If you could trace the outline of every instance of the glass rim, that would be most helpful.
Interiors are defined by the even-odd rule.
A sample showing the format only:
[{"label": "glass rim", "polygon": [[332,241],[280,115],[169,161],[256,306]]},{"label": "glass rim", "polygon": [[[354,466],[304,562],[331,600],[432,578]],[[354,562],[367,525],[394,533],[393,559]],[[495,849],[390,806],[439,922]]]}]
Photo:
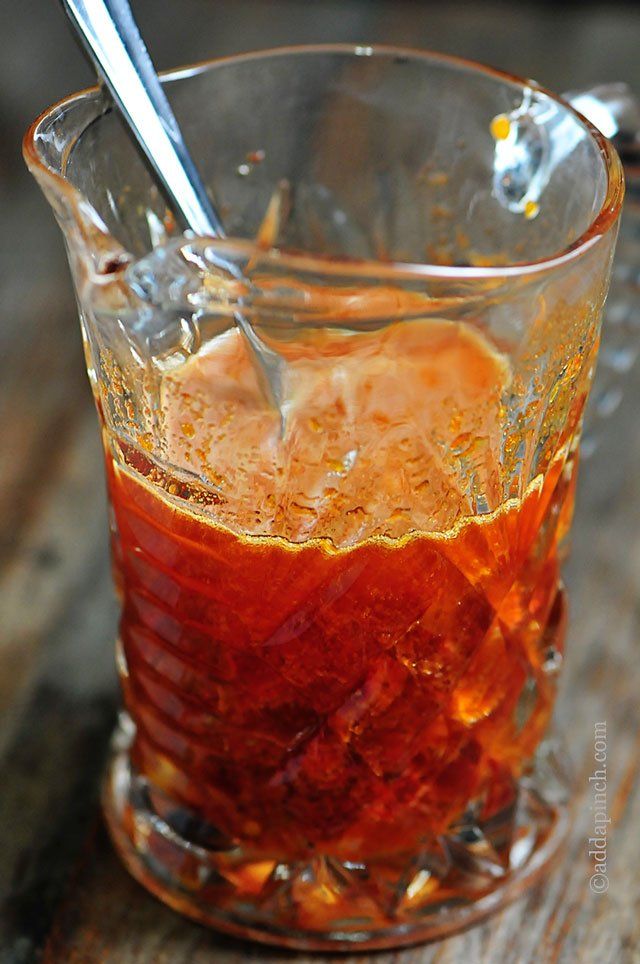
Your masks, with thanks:
[{"label": "glass rim", "polygon": [[[606,172],[607,186],[601,206],[589,225],[576,240],[560,251],[544,258],[505,265],[464,266],[332,256],[277,247],[264,249],[254,240],[231,237],[206,239],[231,247],[240,255],[257,257],[263,263],[272,261],[280,269],[334,276],[395,277],[456,281],[517,278],[560,267],[577,259],[595,245],[614,225],[620,213],[624,196],[624,178],[621,162],[611,142],[585,117],[563,98],[534,81],[462,57],[406,46],[381,44],[327,43],[323,44],[280,46],[207,59],[159,72],[164,83],[184,79],[230,64],[282,56],[308,56],[316,54],[341,54],[356,57],[391,56],[438,62],[450,67],[483,74],[511,86],[532,90],[550,99],[574,116],[596,144]],[[100,92],[100,85],[94,85],[65,96],[42,111],[27,129],[22,142],[24,158],[30,170],[42,178],[75,209],[79,203],[90,204],[78,189],[45,162],[36,146],[39,130],[54,117],[77,103],[90,99]]]}]

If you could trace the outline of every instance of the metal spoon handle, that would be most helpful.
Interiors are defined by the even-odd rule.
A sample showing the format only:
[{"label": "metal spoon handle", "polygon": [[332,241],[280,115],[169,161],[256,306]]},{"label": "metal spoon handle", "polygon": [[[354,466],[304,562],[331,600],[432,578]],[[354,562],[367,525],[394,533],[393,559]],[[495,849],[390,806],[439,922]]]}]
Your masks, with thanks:
[{"label": "metal spoon handle", "polygon": [[[198,235],[225,237],[223,224],[208,195],[182,137],[179,127],[133,17],[128,0],[62,0],[62,4],[87,52],[148,161],[174,210],[183,219],[185,226]],[[236,312],[235,319],[256,362],[256,370],[266,397],[274,403],[282,415],[282,363],[272,350],[264,345],[242,313]],[[235,264],[221,260],[221,265],[235,277],[242,278],[242,273]]]},{"label": "metal spoon handle", "polygon": [[186,226],[199,235],[224,236],[225,232],[220,218],[211,202],[182,137],[178,125],[135,22],[127,0],[62,0],[63,5],[91,59],[121,112],[178,215],[182,217]]}]

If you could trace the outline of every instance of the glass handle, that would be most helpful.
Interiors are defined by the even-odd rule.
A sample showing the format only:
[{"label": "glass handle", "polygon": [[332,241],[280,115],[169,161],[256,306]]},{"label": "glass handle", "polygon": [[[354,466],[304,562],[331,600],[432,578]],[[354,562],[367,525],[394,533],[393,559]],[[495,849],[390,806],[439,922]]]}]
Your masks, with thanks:
[{"label": "glass handle", "polygon": [[581,113],[608,138],[613,142],[625,166],[630,163],[640,164],[640,101],[626,83],[618,82],[600,85],[586,90],[566,92],[562,97]]},{"label": "glass handle", "polygon": [[640,101],[625,83],[610,83],[587,90],[566,93],[564,97],[614,143],[625,169],[626,194],[609,294],[605,307],[600,352],[595,380],[585,419],[585,430],[582,443],[582,457],[589,457],[597,447],[604,422],[619,406],[628,376],[640,353]]}]

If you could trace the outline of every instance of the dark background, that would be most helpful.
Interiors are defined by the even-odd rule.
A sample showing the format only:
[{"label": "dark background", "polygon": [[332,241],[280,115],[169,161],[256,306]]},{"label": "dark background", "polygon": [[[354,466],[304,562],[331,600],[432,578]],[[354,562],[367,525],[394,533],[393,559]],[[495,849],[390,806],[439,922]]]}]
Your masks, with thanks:
[{"label": "dark background", "polygon": [[[109,573],[99,439],[82,357],[79,329],[61,236],[20,155],[20,137],[30,121],[57,98],[91,82],[91,73],[72,39],[57,0],[0,0],[0,633],[0,963],[9,964],[42,960],[56,964],[185,964],[278,958],[210,935],[159,906],[123,874],[99,828],[96,785],[117,702],[112,655],[116,618]],[[637,784],[640,728],[638,646],[640,633],[640,371],[628,377],[627,392],[581,482],[570,577],[573,619],[559,718],[572,743],[581,779],[576,820],[566,859],[548,885],[483,927],[431,949],[408,952],[401,959],[422,964],[542,962],[615,964],[640,961],[640,797]],[[382,42],[430,48],[483,61],[560,91],[624,79],[640,94],[640,7],[631,3],[420,2],[416,0],[133,0],[133,7],[159,69],[218,55],[284,44],[335,41]],[[617,826],[610,895],[590,896],[585,842],[588,835],[587,775],[592,764],[593,721],[607,718],[612,742],[610,785]]]},{"label": "dark background", "polygon": [[[484,2],[421,2],[417,0],[134,0],[132,4],[157,67],[166,68],[217,55],[286,44],[332,41],[383,42],[429,48],[475,59],[537,81],[557,92],[623,78],[640,90],[640,6],[629,2],[574,3]],[[27,123],[49,104],[73,90],[91,84],[93,75],[70,35],[57,0],[0,0],[0,125],[0,202],[3,218],[0,258],[2,268],[0,310],[10,317],[29,311],[24,294],[34,285],[54,284],[64,276],[62,245],[54,240],[55,228],[25,170],[19,155],[19,142]]]}]

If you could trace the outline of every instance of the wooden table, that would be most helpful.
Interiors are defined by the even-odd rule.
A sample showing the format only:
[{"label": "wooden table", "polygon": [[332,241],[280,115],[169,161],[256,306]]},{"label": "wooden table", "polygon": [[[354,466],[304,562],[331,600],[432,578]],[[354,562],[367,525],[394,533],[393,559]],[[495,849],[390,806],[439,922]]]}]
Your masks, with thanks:
[{"label": "wooden table", "polygon": [[[17,141],[24,126],[47,103],[90,78],[54,4],[23,0],[3,29],[3,56],[0,63],[0,199],[4,225],[1,238],[0,412],[0,836],[1,962],[15,964],[40,960],[57,964],[230,964],[241,960],[288,961],[293,955],[230,941],[181,919],[145,893],[123,871],[107,843],[97,807],[97,784],[118,700],[111,654],[116,615],[110,587],[100,449],[61,240],[48,210],[20,164]],[[599,450],[583,470],[569,578],[573,618],[557,724],[572,746],[577,782],[575,820],[564,859],[549,881],[484,925],[436,945],[375,957],[383,964],[439,964],[517,962],[601,964],[640,961],[640,788],[637,781],[640,752],[640,418],[640,368],[627,379],[627,392]],[[456,52],[534,77],[557,90],[624,78],[640,90],[640,15],[631,7],[598,2],[584,8],[473,3],[432,8],[422,3],[355,0],[228,0],[214,4],[207,0],[140,0],[136,7],[160,66],[263,45],[320,40],[383,40]],[[605,895],[591,894],[588,848],[595,722],[607,721],[609,812],[613,823],[608,855],[610,888]]]}]

